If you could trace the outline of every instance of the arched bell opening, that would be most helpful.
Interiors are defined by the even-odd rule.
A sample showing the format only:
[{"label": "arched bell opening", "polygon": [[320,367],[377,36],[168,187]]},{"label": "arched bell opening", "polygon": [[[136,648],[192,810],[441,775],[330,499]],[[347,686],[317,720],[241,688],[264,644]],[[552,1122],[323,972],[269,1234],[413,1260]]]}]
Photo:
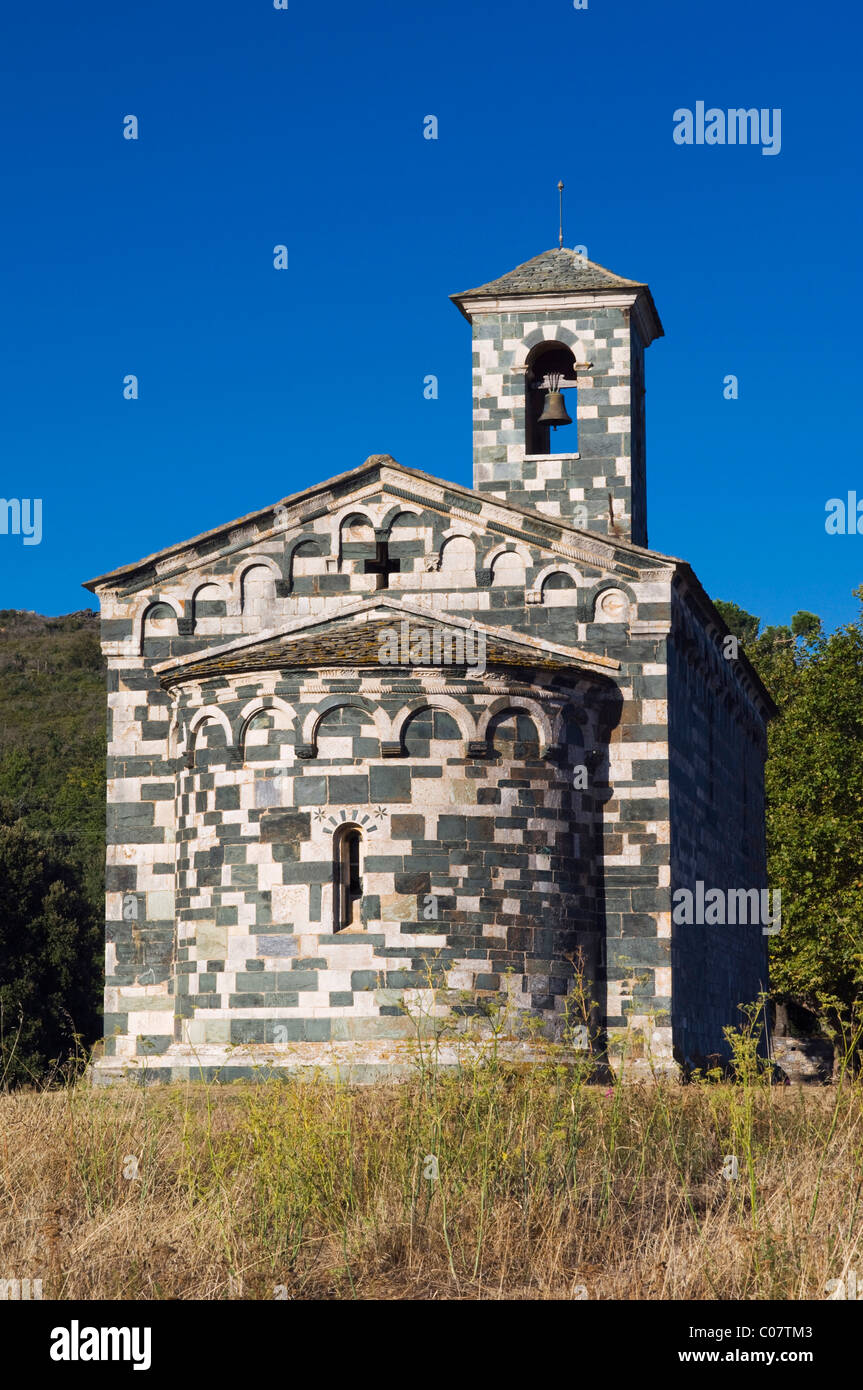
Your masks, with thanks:
[{"label": "arched bell opening", "polygon": [[576,363],[573,352],[562,343],[546,342],[536,346],[529,355],[526,366],[525,393],[526,454],[531,455],[548,455],[558,453],[576,453],[578,448]]}]

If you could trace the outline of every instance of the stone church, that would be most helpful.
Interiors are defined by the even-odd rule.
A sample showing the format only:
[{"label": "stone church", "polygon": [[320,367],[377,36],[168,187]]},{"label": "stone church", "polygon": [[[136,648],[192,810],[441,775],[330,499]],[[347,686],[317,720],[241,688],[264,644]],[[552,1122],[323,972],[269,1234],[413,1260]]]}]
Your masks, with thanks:
[{"label": "stone church", "polygon": [[473,488],[441,480],[377,453],[358,467],[87,583],[99,599],[108,676],[108,793],[105,1044],[93,1071],[97,1083],[136,1073],[150,1079],[250,1077],[272,1068],[362,1081],[405,1072],[418,1038],[438,1029],[445,1062],[495,1018],[509,1056],[531,1058],[541,1036],[574,1049],[589,1046],[632,1074],[724,1051],[723,1030],[767,983],[766,937],[760,925],[676,924],[671,899],[676,887],[760,890],[766,886],[763,773],[771,699],[743,654],[728,654],[727,628],[687,563],[647,548],[644,352],[663,331],[648,285],[619,276],[566,248],[552,249],[481,287],[451,296],[473,335]]}]

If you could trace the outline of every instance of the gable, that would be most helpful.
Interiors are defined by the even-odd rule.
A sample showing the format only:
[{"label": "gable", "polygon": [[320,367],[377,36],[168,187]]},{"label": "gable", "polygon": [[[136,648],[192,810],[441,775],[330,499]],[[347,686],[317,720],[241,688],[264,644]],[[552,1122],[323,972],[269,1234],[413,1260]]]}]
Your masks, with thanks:
[{"label": "gable", "polygon": [[[241,522],[93,582],[102,605],[102,646],[107,659],[150,667],[212,652],[231,643],[281,632],[308,617],[335,618],[348,604],[373,602],[382,595],[423,606],[426,612],[482,622],[522,639],[623,657],[628,630],[643,637],[661,636],[669,613],[669,586],[676,562],[628,544],[582,532],[543,515],[400,467],[385,455],[368,461],[363,468],[318,486]],[[324,657],[309,647],[308,659],[297,651],[292,659],[299,665],[320,664]],[[351,665],[332,635],[332,664]],[[268,659],[282,665],[283,655],[273,650]]]},{"label": "gable", "polygon": [[95,593],[109,592],[129,594],[170,584],[210,568],[235,556],[235,562],[261,549],[263,554],[312,541],[329,531],[332,542],[334,525],[343,521],[346,510],[354,503],[362,513],[366,503],[369,522],[378,530],[386,530],[400,509],[415,509],[456,522],[461,521],[491,537],[514,539],[603,569],[620,566],[635,576],[644,565],[669,564],[668,558],[610,537],[606,539],[530,510],[403,467],[386,455],[372,456],[362,467],[332,479],[219,528],[88,581],[83,587]]}]

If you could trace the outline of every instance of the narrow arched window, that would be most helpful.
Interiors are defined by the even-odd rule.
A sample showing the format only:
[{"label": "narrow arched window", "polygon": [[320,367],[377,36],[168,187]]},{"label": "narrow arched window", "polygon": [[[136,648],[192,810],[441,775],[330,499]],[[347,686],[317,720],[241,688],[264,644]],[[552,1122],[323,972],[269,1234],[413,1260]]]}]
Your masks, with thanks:
[{"label": "narrow arched window", "polygon": [[348,825],[339,828],[334,836],[334,932],[361,925],[362,875],[362,838],[360,830],[356,826]]}]

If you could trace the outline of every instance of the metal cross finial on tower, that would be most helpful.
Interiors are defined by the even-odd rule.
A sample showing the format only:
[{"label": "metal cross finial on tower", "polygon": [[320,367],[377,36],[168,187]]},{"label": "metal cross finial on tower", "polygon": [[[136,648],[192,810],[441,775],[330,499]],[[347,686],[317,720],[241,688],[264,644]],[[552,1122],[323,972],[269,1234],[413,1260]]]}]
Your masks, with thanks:
[{"label": "metal cross finial on tower", "polygon": [[563,248],[562,208],[562,194],[564,189],[564,185],[563,181],[559,181],[558,185],[559,199],[559,248]]}]

